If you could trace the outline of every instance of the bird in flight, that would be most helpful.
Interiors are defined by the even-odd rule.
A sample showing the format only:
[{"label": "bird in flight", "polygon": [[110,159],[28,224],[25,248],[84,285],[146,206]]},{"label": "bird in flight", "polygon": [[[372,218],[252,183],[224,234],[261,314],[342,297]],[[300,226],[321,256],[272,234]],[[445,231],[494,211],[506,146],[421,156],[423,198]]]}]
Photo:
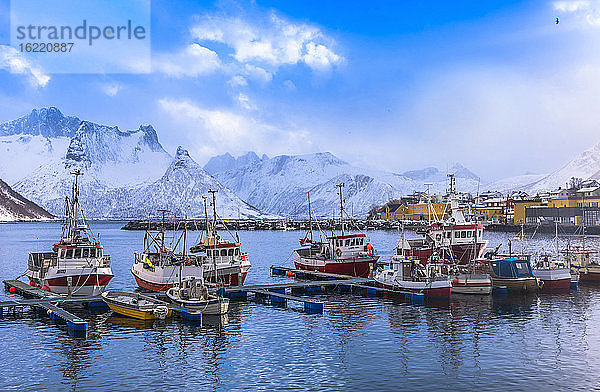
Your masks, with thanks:
[{"label": "bird in flight", "polygon": [[560,21],[559,17],[556,17],[555,22],[555,24],[559,24],[560,22]]}]

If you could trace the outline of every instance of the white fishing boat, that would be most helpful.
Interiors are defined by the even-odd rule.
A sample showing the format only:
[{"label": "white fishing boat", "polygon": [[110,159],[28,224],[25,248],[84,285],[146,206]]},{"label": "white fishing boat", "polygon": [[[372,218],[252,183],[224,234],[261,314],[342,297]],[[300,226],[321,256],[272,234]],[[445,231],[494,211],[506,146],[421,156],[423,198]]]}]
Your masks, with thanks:
[{"label": "white fishing boat", "polygon": [[194,277],[183,279],[184,280],[167,290],[166,294],[170,301],[180,306],[200,312],[206,315],[222,315],[227,313],[229,308],[229,299],[210,293],[209,289],[204,283],[203,279],[197,279]]},{"label": "white fishing boat", "polygon": [[416,292],[424,294],[425,298],[449,299],[452,289],[452,284],[448,277],[443,275],[436,275],[434,265],[422,266],[417,260],[408,258],[402,255],[393,255],[391,259],[388,267],[376,271],[374,275],[374,279],[379,286],[390,290]]},{"label": "white fishing boat", "polygon": [[79,188],[78,177],[83,174],[78,170],[71,172],[75,177],[72,188],[72,198],[66,197],[66,214],[60,241],[54,244],[51,252],[33,252],[29,253],[28,268],[26,274],[32,286],[37,286],[55,293],[77,296],[96,296],[102,293],[113,276],[110,264],[110,256],[105,254],[98,237],[94,236],[86,222],[79,201]]},{"label": "white fishing boat", "polygon": [[[251,265],[247,253],[241,251],[241,245],[238,240],[233,242],[222,240],[217,231],[217,224],[215,191],[209,190],[213,195],[213,205],[214,217],[213,222],[209,222],[205,198],[206,228],[206,235],[202,235],[198,243],[187,252],[187,220],[182,223],[181,233],[178,238],[173,238],[171,242],[175,246],[168,246],[165,239],[164,209],[162,223],[158,232],[146,231],[143,251],[135,253],[135,260],[131,270],[139,287],[147,290],[160,292],[165,291],[177,284],[182,279],[193,277],[224,286],[233,285],[242,285]],[[177,244],[183,245],[183,250],[175,250]]]}]

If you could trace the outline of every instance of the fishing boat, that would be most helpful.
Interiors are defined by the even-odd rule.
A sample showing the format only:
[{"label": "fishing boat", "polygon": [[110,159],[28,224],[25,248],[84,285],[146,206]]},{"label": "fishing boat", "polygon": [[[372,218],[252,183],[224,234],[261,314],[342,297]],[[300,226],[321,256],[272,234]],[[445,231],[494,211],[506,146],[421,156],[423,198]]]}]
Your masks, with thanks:
[{"label": "fishing boat", "polygon": [[[187,255],[185,251],[187,235],[187,222],[183,223],[184,227],[179,235],[172,238],[171,242],[175,247],[167,246],[165,220],[166,210],[160,210],[162,214],[162,223],[157,231],[147,230],[144,236],[142,252],[134,252],[134,263],[131,268],[131,272],[140,288],[144,290],[160,292],[168,290],[183,277],[190,277],[194,276],[199,278],[203,277],[203,262],[199,258]],[[183,251],[178,251],[176,246],[183,243]]]},{"label": "fishing boat", "polygon": [[436,299],[449,299],[452,291],[452,284],[446,275],[436,275],[434,263],[423,267],[417,260],[408,258],[402,255],[393,255],[390,260],[389,266],[377,270],[374,274],[374,281],[381,287],[392,290],[414,292],[424,294],[425,298]]},{"label": "fishing boat", "polygon": [[492,280],[489,274],[465,272],[467,273],[458,273],[451,281],[452,285],[452,292],[458,294],[489,295],[492,291]]},{"label": "fishing boat", "polygon": [[534,276],[530,262],[526,259],[514,257],[493,259],[487,261],[488,272],[491,276],[492,282],[494,286],[505,286],[509,292],[537,292],[540,285],[539,280]]},{"label": "fishing boat", "polygon": [[218,218],[216,207],[216,194],[217,190],[208,190],[212,195],[213,218],[211,223],[208,217],[207,201],[205,197],[204,202],[206,222],[205,230],[200,236],[195,246],[190,249],[194,256],[202,261],[203,269],[203,278],[207,282],[225,286],[241,286],[244,282],[251,265],[249,258],[248,253],[241,250],[241,245],[238,234],[232,235],[222,221],[223,226],[231,236],[231,240],[227,240],[222,238],[218,231]]},{"label": "fishing boat", "polygon": [[293,253],[295,268],[303,270],[309,270],[349,276],[368,277],[371,273],[372,267],[379,258],[374,247],[368,241],[364,233],[346,234],[344,218],[344,203],[342,190],[344,183],[338,185],[340,202],[341,235],[324,236],[320,229],[320,240],[313,240],[312,217],[310,202],[310,195],[308,195],[309,213],[309,232],[300,241],[301,248],[295,249]]},{"label": "fishing boat", "polygon": [[[206,227],[206,236],[202,236],[197,244],[187,251],[187,221],[179,223],[183,226],[179,236],[171,241],[174,246],[167,246],[165,238],[165,217],[166,210],[162,210],[162,224],[157,232],[146,231],[143,250],[134,254],[135,258],[131,271],[139,287],[145,290],[161,292],[165,291],[172,287],[182,279],[193,277],[221,285],[242,285],[250,266],[247,253],[241,252],[239,240],[234,242],[222,240],[217,232],[216,207],[214,207],[214,218],[212,223],[208,220],[206,198],[205,199]],[[213,195],[213,206],[216,206],[215,191],[209,190]],[[183,245],[181,250],[176,249],[178,245]]]},{"label": "fishing boat", "polygon": [[26,274],[32,286],[37,286],[55,293],[76,296],[96,296],[102,293],[113,276],[110,265],[111,261],[109,255],[104,254],[103,249],[98,237],[94,236],[85,219],[79,201],[79,188],[78,177],[83,174],[79,169],[70,173],[74,175],[71,198],[66,197],[66,212],[60,240],[54,244],[50,252],[29,252],[28,267]]},{"label": "fishing boat", "polygon": [[572,276],[570,268],[565,265],[563,261],[553,260],[547,255],[543,255],[534,265],[533,272],[534,276],[541,281],[540,291],[548,293],[553,292],[568,292],[571,287],[571,281],[578,278]]},{"label": "fishing boat", "polygon": [[573,275],[577,273],[580,283],[600,283],[600,266],[597,261],[591,257],[597,254],[597,252],[593,250],[585,248],[584,246],[569,246],[561,252],[568,261]]},{"label": "fishing boat", "polygon": [[450,181],[449,196],[450,213],[448,219],[443,219],[444,214],[437,220],[429,224],[425,230],[421,232],[421,237],[404,241],[401,246],[397,248],[397,254],[402,255],[416,259],[424,265],[436,258],[442,258],[460,264],[466,264],[475,259],[481,258],[488,243],[483,237],[484,226],[476,222],[467,221],[461,208],[455,192],[455,175],[449,174]]},{"label": "fishing boat", "polygon": [[194,276],[183,280],[171,288],[167,290],[166,294],[170,301],[180,306],[201,312],[204,315],[222,315],[227,313],[229,308],[229,299],[218,296],[209,292],[209,288],[204,283],[202,279],[196,279]]},{"label": "fishing boat", "polygon": [[102,299],[113,312],[129,317],[142,320],[150,320],[171,318],[172,312],[166,303],[157,299],[142,295],[143,294],[111,290],[102,293]]}]

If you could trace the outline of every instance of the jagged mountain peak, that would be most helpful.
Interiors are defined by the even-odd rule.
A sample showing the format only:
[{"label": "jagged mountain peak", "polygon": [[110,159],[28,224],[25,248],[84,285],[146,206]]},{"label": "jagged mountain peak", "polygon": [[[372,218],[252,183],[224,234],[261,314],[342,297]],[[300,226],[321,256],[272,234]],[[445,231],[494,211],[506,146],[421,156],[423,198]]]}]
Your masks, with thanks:
[{"label": "jagged mountain peak", "polygon": [[23,134],[35,136],[40,135],[47,138],[58,137],[72,137],[78,129],[80,122],[79,118],[72,116],[66,116],[57,108],[52,106],[50,107],[44,107],[37,109],[33,109],[30,113],[15,120],[0,124],[0,136],[16,135]]},{"label": "jagged mountain peak", "polygon": [[0,180],[0,221],[29,220],[51,219],[53,216],[42,208],[28,200],[18,193],[16,192],[1,179]]}]

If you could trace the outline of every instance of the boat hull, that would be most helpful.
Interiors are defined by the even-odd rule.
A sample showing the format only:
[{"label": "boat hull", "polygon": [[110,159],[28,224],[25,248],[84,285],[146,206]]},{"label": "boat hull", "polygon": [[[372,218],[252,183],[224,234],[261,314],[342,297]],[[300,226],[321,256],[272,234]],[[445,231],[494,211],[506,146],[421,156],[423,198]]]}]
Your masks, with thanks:
[{"label": "boat hull", "polygon": [[96,296],[102,294],[105,290],[108,284],[113,277],[112,273],[89,273],[91,274],[79,275],[64,275],[58,276],[56,275],[52,277],[48,276],[44,279],[40,280],[32,276],[29,276],[31,282],[38,286],[48,286],[51,292],[58,294],[65,295],[69,294],[68,278],[71,278],[72,282],[71,287],[71,296]]},{"label": "boat hull", "polygon": [[294,261],[296,269],[329,273],[334,274],[358,277],[370,277],[372,265],[378,260],[378,256],[372,257],[345,259],[314,259],[302,257],[295,254]]},{"label": "boat hull", "polygon": [[201,301],[186,300],[182,300],[177,298],[171,294],[171,290],[166,293],[170,301],[177,305],[193,311],[202,313],[204,315],[223,315],[228,313],[229,307],[229,299],[225,298],[219,299],[213,299]]},{"label": "boat hull", "polygon": [[422,282],[409,282],[412,283],[422,283],[422,285],[416,286],[418,287],[399,284],[391,285],[378,282],[378,286],[389,290],[400,291],[405,291],[415,293],[422,293],[425,298],[448,299],[450,298],[453,288],[449,285],[443,287],[425,288],[426,283]]},{"label": "boat hull", "polygon": [[600,267],[590,267],[586,268],[580,268],[579,271],[579,282],[585,283],[589,283],[600,284]]},{"label": "boat hull", "polygon": [[[140,262],[133,264],[131,271],[139,287],[148,291],[163,292],[174,286],[180,280],[179,273],[183,279],[191,277],[202,278],[207,282],[215,283],[214,266],[209,264],[183,266],[169,265],[163,267],[157,266],[151,267]],[[221,266],[217,265],[218,277],[218,283],[227,286],[234,286],[243,285],[250,265],[233,265]]]},{"label": "boat hull", "polygon": [[533,269],[534,276],[540,280],[541,282],[540,292],[548,293],[555,292],[569,292],[571,287],[571,274],[569,269],[565,268],[558,269]]},{"label": "boat hull", "polygon": [[527,278],[504,278],[492,277],[492,282],[494,286],[503,286],[507,287],[508,292],[519,293],[534,293],[538,291],[539,287],[538,281],[535,277]]},{"label": "boat hull", "polygon": [[489,295],[492,291],[492,281],[489,275],[460,275],[452,280],[452,292],[458,294],[485,295]]},{"label": "boat hull", "polygon": [[[156,318],[153,310],[148,310],[138,309],[129,305],[124,303],[120,303],[116,301],[112,300],[103,294],[103,300],[113,312],[124,316],[132,318],[146,321],[155,320]],[[170,318],[172,315],[172,310],[168,309],[167,313],[165,318]]]}]

